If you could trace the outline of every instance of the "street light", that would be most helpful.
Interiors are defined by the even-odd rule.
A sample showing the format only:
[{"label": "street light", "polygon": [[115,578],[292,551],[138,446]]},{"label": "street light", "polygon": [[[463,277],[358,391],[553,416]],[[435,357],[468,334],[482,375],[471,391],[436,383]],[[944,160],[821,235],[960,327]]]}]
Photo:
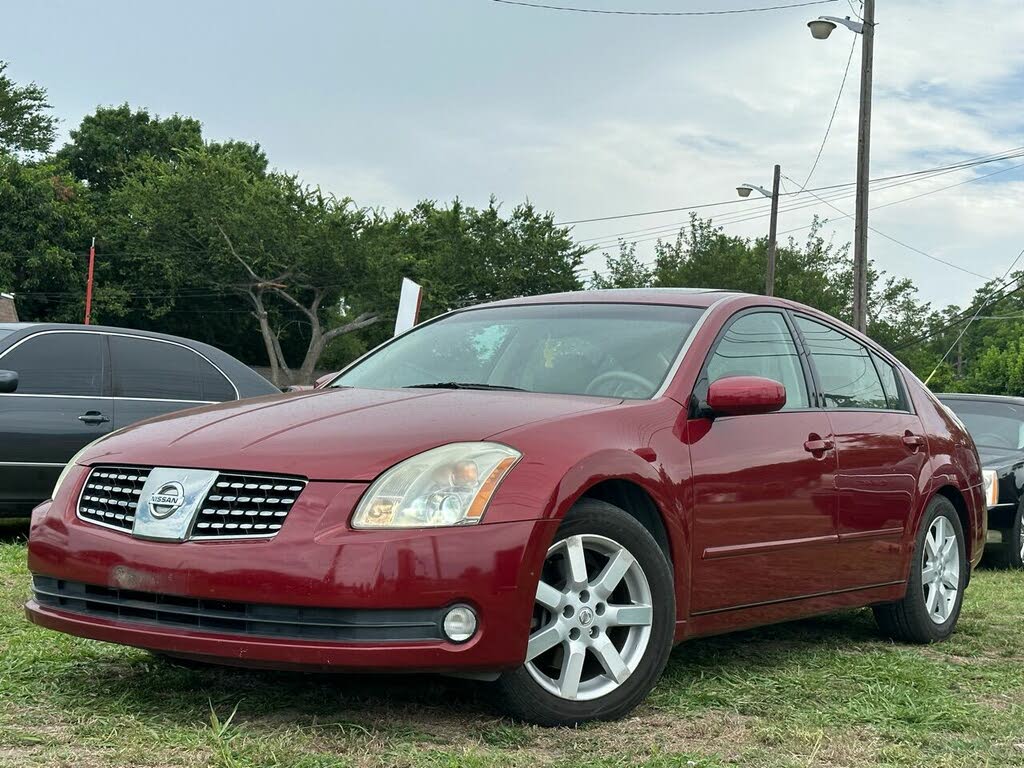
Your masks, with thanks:
[{"label": "street light", "polygon": [[812,36],[820,40],[827,39],[838,26],[843,26],[855,33],[863,36],[857,172],[854,259],[853,314],[854,326],[864,334],[867,329],[867,311],[868,297],[867,274],[868,208],[870,165],[871,109],[874,37],[875,27],[875,0],[864,0],[863,22],[856,22],[847,17],[822,16],[808,23]]},{"label": "street light", "polygon": [[754,190],[772,201],[766,272],[765,295],[772,296],[774,292],[774,286],[777,252],[777,230],[779,195],[781,172],[780,165],[775,165],[774,173],[773,191],[769,191],[763,187],[749,183],[738,186],[736,190],[740,198],[748,198]]}]

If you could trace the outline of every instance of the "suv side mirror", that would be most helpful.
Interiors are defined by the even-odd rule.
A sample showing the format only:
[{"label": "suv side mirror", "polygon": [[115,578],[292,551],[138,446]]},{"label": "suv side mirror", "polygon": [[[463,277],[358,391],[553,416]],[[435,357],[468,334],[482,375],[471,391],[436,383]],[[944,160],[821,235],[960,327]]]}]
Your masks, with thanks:
[{"label": "suv side mirror", "polygon": [[752,376],[733,376],[716,380],[709,387],[706,400],[708,408],[716,416],[733,416],[763,414],[779,411],[786,405],[786,391],[784,385],[771,379]]},{"label": "suv side mirror", "polygon": [[0,370],[0,393],[14,393],[17,389],[19,380],[19,376],[17,372],[6,370]]}]

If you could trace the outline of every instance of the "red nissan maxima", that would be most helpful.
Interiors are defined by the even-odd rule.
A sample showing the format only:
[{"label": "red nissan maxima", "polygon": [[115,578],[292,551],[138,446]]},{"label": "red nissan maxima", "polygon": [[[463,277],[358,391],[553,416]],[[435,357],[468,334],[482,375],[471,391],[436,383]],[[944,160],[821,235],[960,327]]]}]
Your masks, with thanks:
[{"label": "red nissan maxima", "polygon": [[890,354],[828,315],[784,300],[715,291],[670,289],[572,293],[504,301],[449,313],[392,340],[355,362],[324,389],[206,407],[136,425],[93,443],[69,463],[52,496],[34,512],[28,552],[34,587],[27,617],[43,627],[195,661],[284,669],[439,672],[489,680],[510,714],[546,725],[621,717],[654,687],[675,642],[855,606],[872,606],[883,631],[902,641],[933,642],[950,635],[987,535],[983,481],[976,448],[958,421]]}]

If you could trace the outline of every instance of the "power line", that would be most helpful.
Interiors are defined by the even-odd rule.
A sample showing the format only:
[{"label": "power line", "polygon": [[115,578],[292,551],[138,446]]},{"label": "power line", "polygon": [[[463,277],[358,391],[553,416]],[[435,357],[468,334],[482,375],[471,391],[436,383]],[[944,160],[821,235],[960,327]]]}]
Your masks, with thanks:
[{"label": "power line", "polygon": [[767,12],[835,3],[839,0],[809,0],[805,2],[768,6],[719,10],[687,11],[633,11],[566,6],[532,2],[527,2],[523,0],[491,0],[497,3],[528,8],[588,14],[624,16],[659,17],[695,17],[716,16]]},{"label": "power line", "polygon": [[828,140],[845,88],[849,73],[853,57],[859,37],[858,35],[853,35],[853,40],[841,83],[831,115],[823,138],[814,161],[802,187],[806,188],[814,174],[817,168]]}]

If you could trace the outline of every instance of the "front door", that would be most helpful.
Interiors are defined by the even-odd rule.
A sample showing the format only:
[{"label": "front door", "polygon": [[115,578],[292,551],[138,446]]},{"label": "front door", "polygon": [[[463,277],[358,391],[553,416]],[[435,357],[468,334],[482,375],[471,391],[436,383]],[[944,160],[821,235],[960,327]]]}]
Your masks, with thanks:
[{"label": "front door", "polygon": [[784,410],[771,414],[690,420],[687,425],[694,481],[694,541],[692,587],[692,613],[704,613],[829,593],[833,587],[832,563],[837,546],[834,479],[837,465],[827,413],[811,407],[808,369],[798,350],[786,316],[777,310],[758,310],[743,312],[727,326],[710,355],[695,394],[700,398],[712,381],[732,375],[757,375],[779,381],[786,387],[787,401]]},{"label": "front door", "polygon": [[107,359],[105,338],[93,332],[41,332],[18,342],[0,356],[0,369],[16,371],[20,378],[15,393],[0,394],[0,514],[27,514],[33,506],[49,497],[53,485],[67,461],[85,445],[110,431],[112,415],[111,399],[107,396]]},{"label": "front door", "polygon": [[802,315],[793,316],[808,349],[835,438],[839,464],[836,480],[839,504],[837,523],[840,543],[836,567],[837,589],[855,589],[899,582],[905,578],[905,561],[901,549],[906,527],[918,503],[921,477],[929,457],[920,417],[912,413],[906,391],[897,369],[882,357],[838,329]]}]

